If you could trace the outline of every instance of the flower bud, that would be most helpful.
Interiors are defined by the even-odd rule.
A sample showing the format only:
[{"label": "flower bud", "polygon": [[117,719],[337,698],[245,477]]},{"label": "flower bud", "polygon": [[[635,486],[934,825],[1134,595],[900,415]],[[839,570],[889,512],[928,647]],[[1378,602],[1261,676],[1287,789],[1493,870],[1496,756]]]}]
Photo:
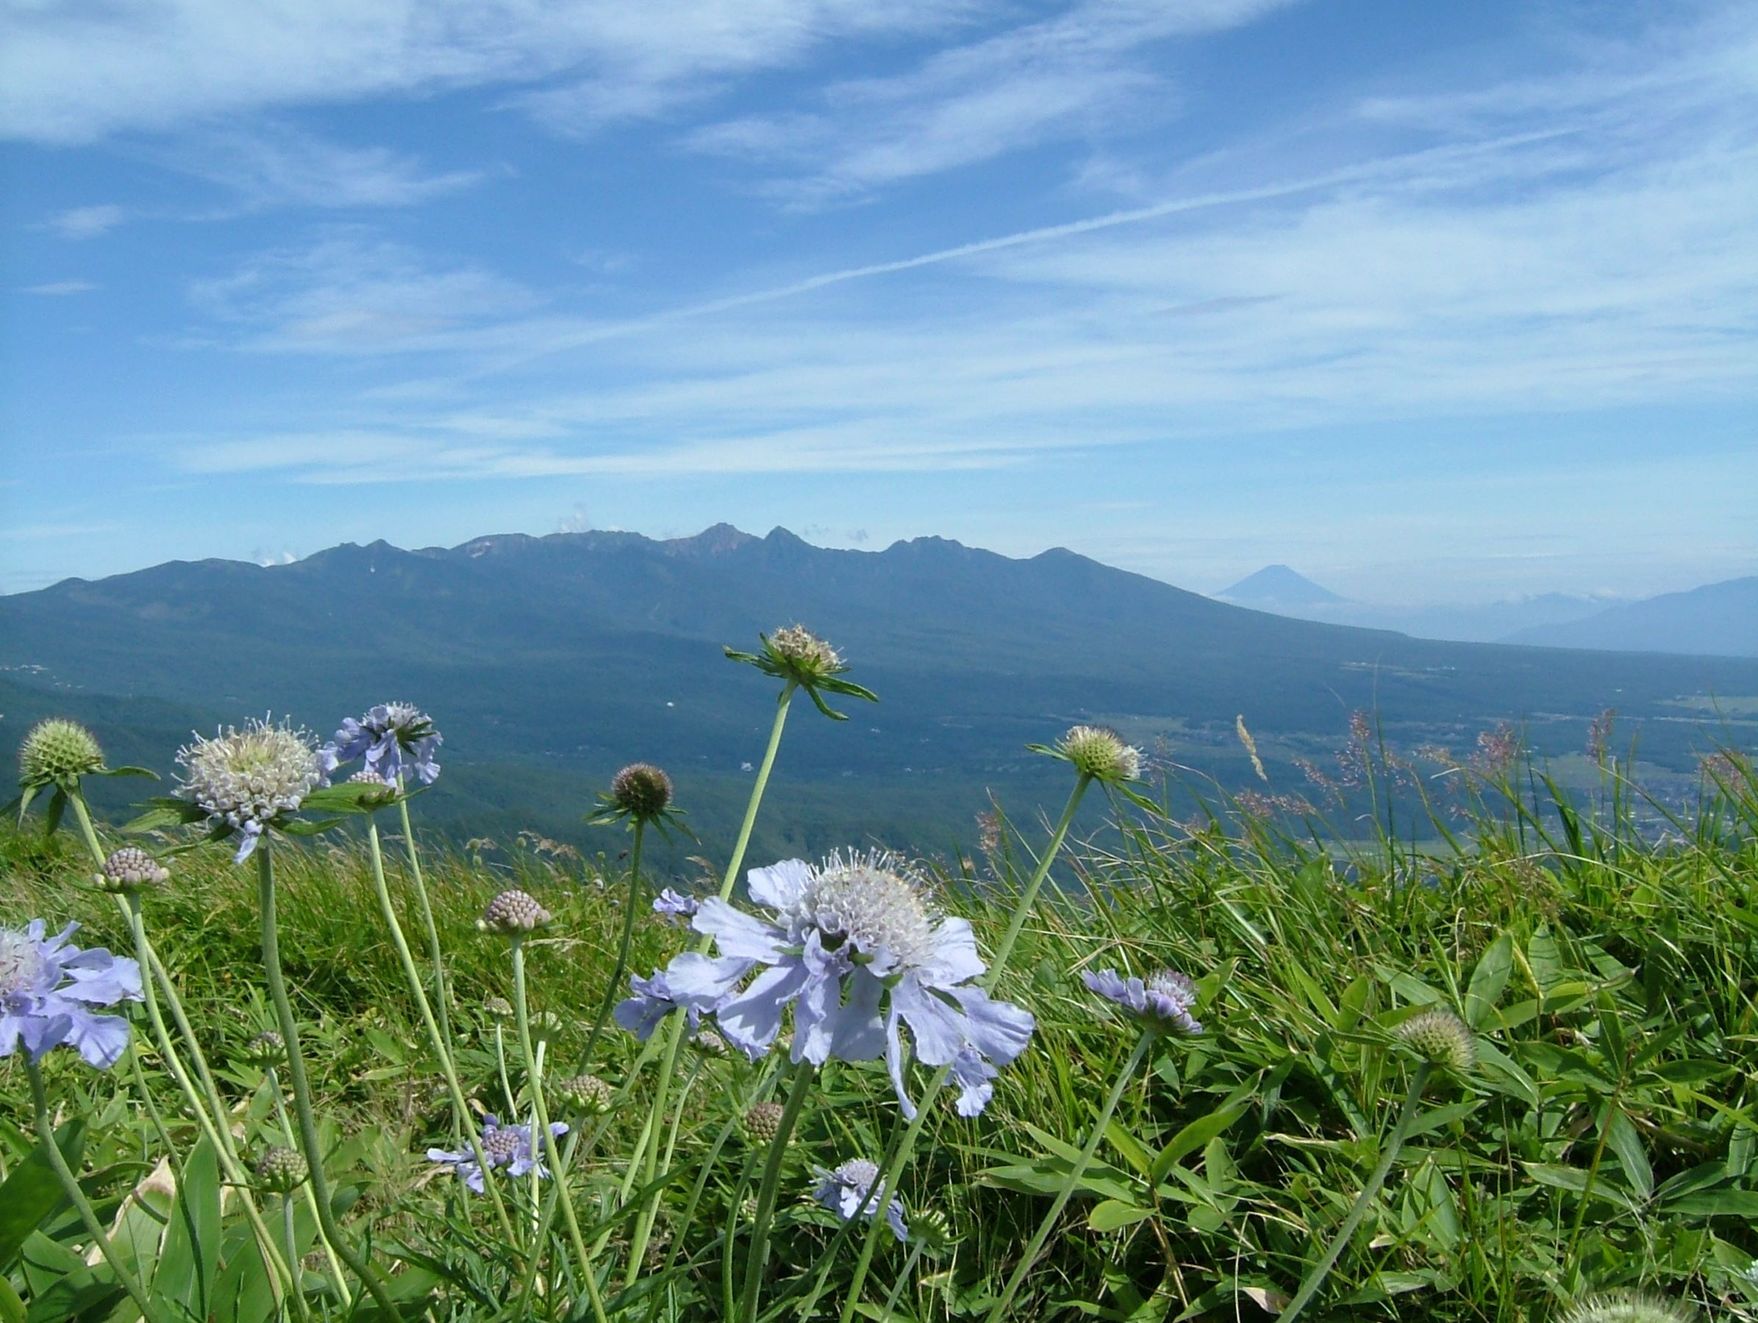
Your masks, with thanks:
[{"label": "flower bud", "polygon": [[26,787],[74,779],[103,769],[103,753],[97,740],[86,727],[69,719],[50,718],[37,723],[27,734],[19,751],[20,781]]},{"label": "flower bud", "polygon": [[706,1057],[723,1057],[727,1051],[727,1043],[722,1035],[710,1028],[702,1028],[690,1037],[689,1042],[691,1047]]},{"label": "flower bud", "polygon": [[1116,732],[1100,727],[1077,725],[1067,732],[1057,746],[1059,752],[1084,775],[1099,780],[1113,782],[1136,780],[1140,771],[1140,755],[1137,749],[1124,743]]},{"label": "flower bud", "polygon": [[503,1021],[512,1019],[515,1013],[514,1006],[506,999],[499,996],[489,996],[483,1003],[483,1009],[491,1018]]},{"label": "flower bud", "polygon": [[651,821],[659,817],[669,806],[673,791],[671,780],[663,770],[648,763],[634,763],[624,767],[614,775],[611,786],[611,798],[617,810],[638,821]]},{"label": "flower bud", "polygon": [[242,1054],[244,1060],[265,1070],[284,1062],[286,1055],[284,1039],[278,1032],[270,1030],[257,1034],[247,1042]]},{"label": "flower bud", "polygon": [[1695,1310],[1687,1304],[1672,1302],[1651,1294],[1631,1292],[1611,1292],[1597,1294],[1580,1300],[1559,1318],[1559,1323],[1689,1323],[1697,1317]]},{"label": "flower bud", "polygon": [[491,900],[478,922],[479,929],[492,934],[514,937],[522,937],[549,923],[553,916],[527,892],[517,889],[508,889],[500,893]]},{"label": "flower bud", "polygon": [[264,1190],[284,1194],[290,1193],[306,1180],[309,1174],[308,1162],[301,1154],[283,1146],[274,1146],[267,1149],[258,1159],[254,1169],[258,1185]]},{"label": "flower bud", "polygon": [[1468,1026],[1456,1015],[1446,1010],[1434,1009],[1420,1013],[1399,1025],[1396,1032],[1403,1041],[1431,1064],[1449,1067],[1461,1073],[1470,1073],[1476,1067],[1477,1053],[1475,1038]]},{"label": "flower bud", "polygon": [[779,1134],[784,1108],[781,1103],[770,1101],[756,1103],[746,1111],[741,1119],[743,1132],[751,1142],[766,1145],[774,1142]]},{"label": "flower bud", "polygon": [[600,1077],[590,1074],[581,1074],[562,1080],[553,1086],[555,1094],[577,1112],[590,1115],[597,1115],[608,1111],[614,1094],[612,1087]]},{"label": "flower bud", "polygon": [[362,807],[375,808],[390,804],[396,799],[398,789],[377,772],[369,768],[365,768],[351,775],[346,783],[372,787],[371,793],[364,796],[361,801]]},{"label": "flower bud", "polygon": [[112,852],[106,859],[96,880],[98,886],[104,890],[120,894],[135,891],[144,887],[161,885],[168,880],[169,872],[147,852],[137,847],[123,847]]}]

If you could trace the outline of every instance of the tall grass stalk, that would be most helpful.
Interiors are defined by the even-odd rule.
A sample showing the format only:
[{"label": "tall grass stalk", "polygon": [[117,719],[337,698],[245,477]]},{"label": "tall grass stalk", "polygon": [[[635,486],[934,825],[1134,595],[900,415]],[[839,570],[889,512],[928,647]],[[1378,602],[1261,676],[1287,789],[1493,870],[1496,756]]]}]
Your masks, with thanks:
[{"label": "tall grass stalk", "polygon": [[[376,820],[369,814],[367,822],[367,836],[374,889],[383,921],[394,945],[403,973],[445,1080],[454,1117],[463,1130],[472,1153],[483,1174],[484,1186],[509,1249],[517,1243],[497,1180],[481,1144],[480,1131],[471,1116],[459,1080],[450,1040],[437,1018],[423,988],[423,982],[398,919],[387,884]],[[292,1041],[288,1039],[288,1050],[291,1057]]]},{"label": "tall grass stalk", "polygon": [[122,1261],[57,1143],[40,1067],[27,1050],[23,1056],[33,1099],[36,1133],[41,1147],[67,1198],[73,1204],[95,1245],[116,1278],[140,1311],[147,1323],[161,1323],[164,1317],[133,1274]]},{"label": "tall grass stalk", "polygon": [[1054,1199],[1020,1257],[1019,1261],[986,1317],[986,1323],[999,1323],[1035,1263],[1047,1239],[1090,1164],[1105,1134],[1124,1092],[1156,1039],[1156,1034],[1150,1030],[1142,1033],[1120,1072],[1098,1115],[1088,1139]]},{"label": "tall grass stalk", "polygon": [[335,1218],[329,1184],[324,1168],[324,1153],[317,1128],[300,1042],[299,1029],[285,985],[279,951],[272,845],[266,834],[256,848],[262,956],[266,980],[283,1039],[302,1151],[306,1158],[320,1226],[326,1239],[365,1287],[389,1320],[400,1318],[399,1311],[379,1275],[343,1237]]}]

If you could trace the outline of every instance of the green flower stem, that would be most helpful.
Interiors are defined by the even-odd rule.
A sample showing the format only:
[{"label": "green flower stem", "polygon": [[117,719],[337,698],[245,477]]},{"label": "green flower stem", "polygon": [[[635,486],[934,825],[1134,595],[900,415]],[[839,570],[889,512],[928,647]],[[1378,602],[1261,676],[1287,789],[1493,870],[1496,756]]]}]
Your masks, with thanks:
[{"label": "green flower stem", "polygon": [[[137,963],[143,972],[142,982],[143,1000],[154,1039],[169,1073],[178,1085],[202,1133],[211,1144],[228,1181],[235,1186],[278,1296],[289,1289],[298,1298],[292,1265],[282,1261],[279,1246],[262,1217],[230,1131],[227,1112],[209,1075],[205,1101],[177,1052],[161,1012],[154,983],[170,990],[170,981],[147,936],[138,893],[130,893],[116,898],[128,921]],[[193,1042],[193,1033],[173,992],[167,999],[179,1021],[186,1042]]]},{"label": "green flower stem", "polygon": [[[780,695],[769,739],[718,895],[723,902],[730,896],[742,866],[757,815],[775,761],[797,681],[788,679]],[[668,1036],[660,1068],[653,1110],[656,1116],[663,1116],[669,1087],[684,1032],[684,1017],[673,1016],[667,1030]],[[639,1164],[643,1171],[642,1185],[652,1187],[661,1174],[658,1169],[657,1127],[650,1127],[643,1133],[642,1142],[630,1159],[631,1170]],[[654,1202],[640,1214],[631,1246],[630,1262],[641,1261],[657,1210],[658,1188],[648,1197]],[[706,934],[694,945],[697,952],[707,952],[713,940]]]},{"label": "green flower stem", "polygon": [[28,1051],[23,1054],[32,1091],[35,1113],[35,1128],[42,1147],[68,1198],[72,1202],[106,1262],[148,1323],[159,1323],[162,1317],[132,1273],[126,1269],[56,1142],[40,1068]]},{"label": "green flower stem", "polygon": [[[286,1107],[275,1069],[271,1066],[265,1070],[265,1083],[270,1091],[281,1131],[287,1146],[296,1150],[299,1146],[298,1137]],[[334,1248],[323,1233],[320,1224],[317,1239],[329,1265],[332,1281],[344,1309],[352,1309],[353,1296],[347,1285],[345,1273]],[[302,1184],[303,1195],[315,1221],[318,1221],[315,1196],[308,1182]],[[297,1257],[288,1260],[294,1273],[298,1272]]]},{"label": "green flower stem", "polygon": [[730,896],[744,858],[767,783],[774,764],[797,681],[790,679],[786,683],[780,696],[771,732],[734,848],[718,894],[723,901]]},{"label": "green flower stem", "polygon": [[330,1189],[323,1165],[324,1156],[311,1103],[309,1083],[302,1058],[298,1030],[283,975],[279,955],[271,843],[266,834],[257,845],[262,954],[265,978],[276,1012],[287,1055],[287,1067],[302,1148],[309,1167],[309,1180],[315,1197],[318,1220],[325,1236],[350,1269],[362,1282],[388,1320],[398,1319],[401,1315],[383,1282],[366,1261],[344,1240],[334,1216]]},{"label": "green flower stem", "polygon": [[923,1250],[923,1243],[918,1239],[910,1248],[907,1258],[886,1299],[878,1317],[884,1319],[893,1318],[893,1310],[904,1289],[911,1279],[915,1271]]},{"label": "green flower stem", "polygon": [[590,1071],[593,1051],[609,1018],[627,970],[636,916],[642,907],[641,860],[646,821],[638,817],[634,819],[628,892],[616,960],[581,1056],[580,1071]]},{"label": "green flower stem", "polygon": [[1093,779],[1089,774],[1081,773],[1034,873],[1028,882],[1010,918],[1008,926],[992,957],[989,970],[981,984],[985,991],[993,989],[1007,961],[1053,862],[1060,851],[1079,805]]},{"label": "green flower stem", "polygon": [[[510,944],[514,978],[514,1001],[517,1027],[535,1115],[534,1136],[546,1156],[567,1230],[577,1261],[578,1272],[593,1280],[593,1268],[578,1221],[566,1172],[552,1134],[543,1092],[539,1059],[533,1048],[530,1030],[523,942],[515,937]],[[605,1322],[595,1283],[590,1293],[599,1323]],[[541,1245],[533,1243],[532,1255],[541,1253]],[[541,1206],[541,1201],[534,1201],[534,1214]]]},{"label": "green flower stem", "polygon": [[782,1167],[795,1125],[809,1095],[816,1073],[808,1066],[796,1067],[796,1074],[786,1099],[775,1138],[771,1141],[760,1184],[750,1246],[748,1252],[739,1317],[746,1323],[755,1323],[762,1279],[768,1256],[770,1232]]},{"label": "green flower stem", "polygon": [[[281,1197],[282,1227],[288,1263],[294,1265],[294,1273],[298,1273],[300,1260],[297,1245],[292,1197],[291,1192],[284,1192]],[[302,1298],[302,1291],[296,1276],[294,1291],[296,1298]]]},{"label": "green flower stem", "polygon": [[[1006,929],[980,985],[987,992],[995,987],[1039,892],[1065,840],[1077,810],[1093,778],[1081,773],[1034,871],[1015,906]],[[894,1190],[902,1171],[909,1160],[931,1108],[950,1073],[950,1067],[941,1067],[926,1086],[916,1114],[881,1176],[885,1189]],[[880,1219],[876,1217],[866,1232],[840,1317],[840,1323],[850,1323],[859,1307],[861,1293],[881,1234]],[[814,1288],[814,1300],[825,1280],[823,1276]]]},{"label": "green flower stem", "polygon": [[496,1055],[498,1076],[506,1103],[506,1115],[513,1116],[517,1115],[517,1101],[510,1082],[505,1047],[504,1025],[497,1021],[495,1028]]},{"label": "green flower stem", "polygon": [[1088,1139],[1047,1213],[1041,1221],[1005,1286],[987,1316],[987,1323],[999,1323],[1020,1288],[1095,1154],[1124,1092],[1156,1038],[1151,1030],[1141,1034],[1134,1049],[1119,1073]]},{"label": "green flower stem", "polygon": [[[369,815],[367,833],[374,886],[382,917],[385,922],[447,1084],[455,1120],[462,1124],[469,1113],[450,1048],[450,1040],[437,1022],[407,940],[398,921],[386,881],[379,836],[375,821]],[[498,1187],[498,1183],[483,1152],[477,1127],[472,1124],[466,1127],[471,1150],[483,1173],[485,1186],[508,1246],[516,1244],[510,1219]],[[292,1049],[290,1039],[288,1045],[290,1058]]]},{"label": "green flower stem", "polygon": [[[398,809],[412,879],[427,939],[432,968],[435,1007],[439,1028],[444,1041],[448,1045],[453,1042],[449,1021],[449,995],[443,953],[436,924],[425,885],[406,799],[401,796],[402,786],[400,775]],[[468,1119],[454,1113],[453,1144],[457,1145]]]},{"label": "green flower stem", "polygon": [[1414,1120],[1423,1089],[1433,1069],[1432,1063],[1423,1060],[1414,1070],[1410,1088],[1378,1163],[1322,1258],[1308,1273],[1295,1296],[1278,1317],[1278,1323],[1292,1323],[1310,1301],[1324,1281],[1359,1224],[1367,1209],[1383,1185]]}]

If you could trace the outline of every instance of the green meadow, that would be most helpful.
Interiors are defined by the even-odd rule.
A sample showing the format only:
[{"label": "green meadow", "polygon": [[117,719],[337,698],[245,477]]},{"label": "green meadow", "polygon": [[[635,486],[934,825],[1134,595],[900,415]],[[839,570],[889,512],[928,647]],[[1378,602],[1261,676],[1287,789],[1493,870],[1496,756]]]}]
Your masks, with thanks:
[{"label": "green meadow", "polygon": [[[341,786],[280,817],[247,862],[159,816],[79,825],[76,803],[50,834],[42,797],[0,833],[0,927],[78,922],[77,946],[136,952],[131,904],[161,968],[162,1035],[133,1001],[128,1051],[106,1070],[65,1048],[0,1056],[0,1319],[744,1319],[1467,1320],[1758,1319],[1758,779],[1740,754],[1707,758],[1689,811],[1649,801],[1613,755],[1595,759],[1586,795],[1566,792],[1519,759],[1433,781],[1422,831],[1326,820],[1321,807],[1247,801],[1074,762],[1062,784],[1109,828],[1056,836],[1056,803],[988,817],[978,851],[905,872],[930,916],[968,919],[995,998],[1030,1012],[1036,1027],[978,1115],[959,1115],[906,1027],[904,1081],[923,1111],[909,1124],[883,1059],[791,1062],[786,1036],[754,1058],[668,1014],[645,1042],[605,1015],[610,1001],[702,939],[650,905],[661,887],[746,900],[738,843],[681,838],[679,823],[606,796],[594,825],[486,853],[423,834],[418,794],[378,804]],[[494,1171],[486,1198],[428,1149],[464,1153],[486,1114],[567,1125],[542,1172]],[[1193,1034],[1093,992],[1082,974],[1184,973]],[[96,860],[130,843],[158,855],[170,879],[120,898],[93,885]],[[265,925],[297,1028],[305,1089],[257,1038],[286,1026],[265,977]],[[886,1179],[851,1215],[814,1194],[849,1159],[868,1159]],[[480,929],[492,899],[512,889],[537,901],[549,921],[512,937]],[[1396,778],[1371,743],[1358,750],[1360,795]],[[664,872],[640,861],[663,828],[689,864]],[[790,810],[759,778],[750,811],[776,831]],[[323,1180],[281,1180],[267,1150],[298,1152]],[[47,1130],[81,1197],[53,1170]]]}]

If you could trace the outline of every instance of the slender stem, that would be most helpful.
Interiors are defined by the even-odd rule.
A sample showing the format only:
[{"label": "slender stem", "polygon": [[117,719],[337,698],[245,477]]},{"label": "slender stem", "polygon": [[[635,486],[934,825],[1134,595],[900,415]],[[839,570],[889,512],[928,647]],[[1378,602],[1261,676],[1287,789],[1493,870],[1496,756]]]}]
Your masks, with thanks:
[{"label": "slender stem", "polygon": [[789,679],[778,699],[778,707],[764,756],[760,765],[739,833],[718,894],[723,901],[730,896],[744,858],[769,777],[773,767],[797,682]]},{"label": "slender stem", "polygon": [[[446,1081],[455,1118],[461,1121],[468,1116],[468,1107],[460,1085],[448,1038],[437,1022],[408,943],[395,913],[384,872],[381,847],[375,821],[369,815],[367,832],[374,887],[381,912]],[[515,1244],[511,1224],[495,1178],[482,1148],[477,1126],[469,1125],[467,1131],[473,1155],[483,1173],[484,1187],[490,1198],[508,1245]]]},{"label": "slender stem", "polygon": [[[429,898],[426,890],[406,799],[401,797],[401,779],[399,775],[399,794],[398,807],[406,851],[419,908],[426,934],[432,967],[435,1006],[439,1027],[444,1040],[449,1045],[452,1041],[449,1019],[449,996],[443,952]],[[466,1117],[454,1115],[453,1140],[455,1145],[468,1121]]]},{"label": "slender stem", "polygon": [[1430,1062],[1424,1061],[1415,1066],[1409,1091],[1378,1163],[1322,1258],[1308,1273],[1296,1295],[1278,1317],[1278,1323],[1291,1323],[1302,1311],[1322,1284],[1359,1224],[1368,1207],[1384,1183],[1413,1122],[1423,1089],[1433,1068]]},{"label": "slender stem", "polygon": [[[276,1073],[272,1065],[265,1070],[265,1085],[270,1090],[279,1125],[286,1144],[296,1150],[299,1145],[298,1137],[286,1108]],[[323,1233],[320,1224],[317,1239],[329,1264],[332,1280],[344,1309],[352,1309],[353,1298],[347,1284],[343,1268],[334,1248]],[[318,1220],[315,1195],[308,1181],[301,1186],[304,1197],[313,1214],[314,1222]],[[293,1271],[297,1273],[297,1266],[290,1261]]]},{"label": "slender stem", "polygon": [[[1077,776],[1076,784],[1033,873],[1016,904],[1005,931],[980,986],[987,992],[995,987],[1045,879],[1066,838],[1076,812],[1093,778],[1083,773]],[[881,1177],[886,1188],[894,1188],[915,1147],[932,1105],[950,1073],[949,1067],[941,1067],[926,1086],[916,1114]],[[879,1239],[881,1229],[877,1217],[867,1230],[840,1315],[840,1323],[851,1323],[861,1301],[861,1294]],[[821,1292],[825,1278],[821,1275],[813,1294]]]},{"label": "slender stem", "polygon": [[300,1048],[298,1028],[284,980],[279,955],[271,843],[266,836],[257,845],[262,955],[270,998],[274,1004],[287,1055],[287,1068],[302,1147],[306,1158],[320,1226],[337,1253],[361,1281],[390,1321],[401,1316],[385,1285],[367,1262],[344,1240],[334,1217],[329,1184],[323,1166],[324,1155],[311,1103],[310,1089]]},{"label": "slender stem", "polygon": [[[529,1018],[523,942],[515,937],[510,944],[514,977],[515,1010],[521,1049],[527,1071],[534,1114],[534,1139],[540,1143],[549,1163],[551,1176],[580,1272],[590,1278],[593,1268],[579,1224],[567,1178],[550,1126],[543,1092],[539,1059],[532,1046]],[[542,1245],[533,1243],[532,1254],[541,1253]],[[542,1204],[534,1199],[534,1214]]]},{"label": "slender stem", "polygon": [[581,1056],[581,1070],[591,1070],[592,1053],[609,1017],[627,971],[634,927],[644,894],[641,884],[641,860],[646,820],[638,817],[634,819],[628,892],[616,960]]},{"label": "slender stem", "polygon": [[292,1193],[288,1191],[283,1193],[281,1198],[282,1226],[288,1263],[292,1265],[295,1276],[294,1290],[296,1297],[303,1299],[301,1286],[298,1280],[300,1257],[298,1253],[292,1197]]},{"label": "slender stem", "polygon": [[923,1243],[918,1239],[911,1247],[903,1267],[895,1281],[878,1316],[883,1319],[890,1319],[893,1315],[893,1309],[914,1272],[923,1250]]},{"label": "slender stem", "polygon": [[755,1323],[762,1279],[768,1256],[770,1232],[781,1170],[796,1122],[810,1092],[816,1072],[809,1066],[800,1066],[797,1071],[786,1100],[776,1135],[770,1144],[759,1189],[751,1241],[748,1253],[739,1317],[747,1323]]},{"label": "slender stem", "polygon": [[[770,736],[718,894],[723,901],[729,897],[736,882],[774,763],[797,682],[788,680],[780,694]],[[653,1112],[662,1117],[684,1030],[683,1017],[673,1017],[666,1031],[668,1035],[660,1068]],[[630,1167],[642,1166],[644,1186],[653,1186],[658,1177],[657,1127],[648,1127],[630,1160]],[[641,1259],[656,1211],[659,1193],[656,1187],[649,1197],[655,1202],[639,1216],[631,1246],[631,1262]],[[712,937],[705,935],[694,945],[697,952],[705,952],[712,944]]]},{"label": "slender stem", "polygon": [[[233,1143],[224,1107],[209,1076],[205,1102],[176,1050],[160,1009],[155,985],[169,987],[169,978],[156,956],[146,932],[138,893],[130,893],[116,898],[128,921],[136,960],[142,971],[143,1000],[152,1032],[166,1068],[182,1092],[203,1135],[208,1139],[229,1182],[237,1188],[240,1199],[278,1296],[293,1287],[293,1266],[282,1261],[279,1246],[262,1218],[251,1183]],[[185,1041],[193,1041],[193,1034],[183,1019]],[[181,1017],[181,1005],[175,1003]]]},{"label": "slender stem", "polygon": [[43,1149],[68,1198],[72,1202],[106,1262],[148,1323],[159,1323],[161,1316],[135,1277],[124,1265],[60,1150],[56,1141],[40,1070],[34,1058],[27,1050],[24,1056],[35,1108],[35,1128]]},{"label": "slender stem", "polygon": [[998,1323],[1012,1302],[1095,1154],[1125,1089],[1153,1043],[1155,1034],[1147,1030],[1140,1037],[1134,1049],[1118,1075],[1087,1141],[1051,1206],[1038,1226],[1008,1281],[987,1316],[987,1323]]},{"label": "slender stem", "polygon": [[989,990],[994,987],[1010,955],[1038,893],[1065,839],[1079,805],[1093,779],[1083,772],[1077,777],[1077,781],[1036,869],[1020,896],[1001,940],[995,949],[988,973],[982,982],[983,989]]},{"label": "slender stem", "polygon": [[517,1100],[511,1085],[507,1064],[503,1023],[495,1023],[495,1039],[498,1076],[506,1103],[506,1114],[512,1116],[517,1114]]}]

